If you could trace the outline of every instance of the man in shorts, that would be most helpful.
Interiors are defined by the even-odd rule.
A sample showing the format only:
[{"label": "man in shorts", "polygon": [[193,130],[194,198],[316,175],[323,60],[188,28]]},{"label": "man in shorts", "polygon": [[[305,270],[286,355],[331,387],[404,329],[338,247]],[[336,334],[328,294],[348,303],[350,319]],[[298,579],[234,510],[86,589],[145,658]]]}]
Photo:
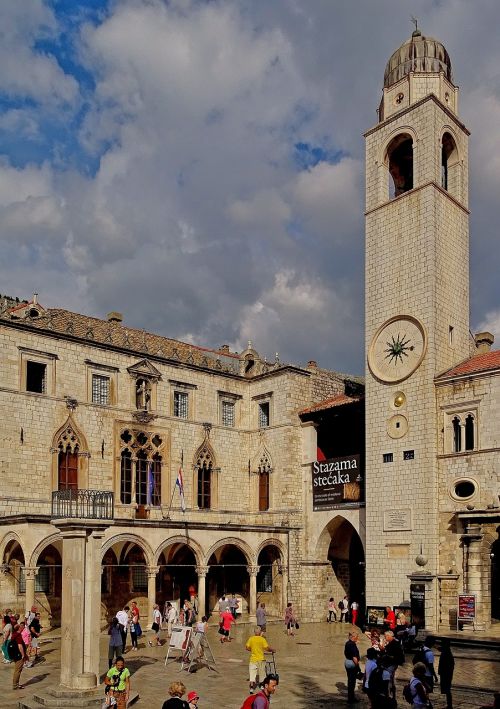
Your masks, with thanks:
[{"label": "man in shorts", "polygon": [[254,633],[247,641],[246,646],[246,650],[250,652],[249,671],[250,693],[253,693],[257,685],[257,675],[261,681],[265,676],[265,665],[264,652],[275,652],[268,644],[266,638],[262,636],[262,629],[258,626],[254,629]]}]

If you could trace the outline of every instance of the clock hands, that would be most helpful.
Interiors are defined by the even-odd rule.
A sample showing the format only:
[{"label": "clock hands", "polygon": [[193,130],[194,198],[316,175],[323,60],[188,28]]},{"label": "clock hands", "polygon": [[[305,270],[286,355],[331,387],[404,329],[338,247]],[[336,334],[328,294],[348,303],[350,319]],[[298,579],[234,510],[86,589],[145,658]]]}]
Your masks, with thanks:
[{"label": "clock hands", "polygon": [[414,346],[410,345],[411,339],[407,338],[406,334],[401,335],[399,332],[396,336],[391,335],[391,341],[386,342],[387,346],[384,351],[386,360],[397,365],[398,361],[403,363],[403,358],[409,356],[408,352],[414,351]]}]

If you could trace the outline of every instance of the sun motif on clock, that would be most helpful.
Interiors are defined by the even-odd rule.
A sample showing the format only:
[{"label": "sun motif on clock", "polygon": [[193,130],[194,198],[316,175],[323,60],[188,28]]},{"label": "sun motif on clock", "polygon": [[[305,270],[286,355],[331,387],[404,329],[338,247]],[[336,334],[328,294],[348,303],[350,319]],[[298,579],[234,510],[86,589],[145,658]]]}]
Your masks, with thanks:
[{"label": "sun motif on clock", "polygon": [[373,338],[368,352],[368,365],[373,375],[382,382],[391,383],[397,383],[409,377],[417,368],[425,355],[427,340],[425,330],[420,321],[411,316],[402,315],[393,317],[387,321],[378,329]]}]

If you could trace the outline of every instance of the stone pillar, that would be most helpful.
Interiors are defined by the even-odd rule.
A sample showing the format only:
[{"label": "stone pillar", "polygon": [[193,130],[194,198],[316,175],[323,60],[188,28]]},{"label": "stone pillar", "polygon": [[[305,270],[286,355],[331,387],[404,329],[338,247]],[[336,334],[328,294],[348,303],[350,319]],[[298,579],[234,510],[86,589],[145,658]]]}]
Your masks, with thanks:
[{"label": "stone pillar", "polygon": [[476,618],[475,629],[482,630],[486,627],[482,615],[482,544],[483,537],[481,525],[477,524],[468,524],[466,532],[462,537],[463,543],[467,546],[466,565],[466,569],[464,569],[464,576],[466,583],[465,592],[476,595]]},{"label": "stone pillar", "polygon": [[110,521],[71,519],[53,520],[53,524],[60,530],[63,539],[62,560],[61,654],[60,682],[64,687],[74,690],[88,690],[96,687],[99,674],[100,597],[101,539]]},{"label": "stone pillar", "polygon": [[198,614],[200,621],[202,616],[206,615],[206,577],[209,570],[209,566],[197,566],[196,571],[198,578]]},{"label": "stone pillar", "polygon": [[29,612],[34,604],[35,606],[35,580],[39,570],[39,567],[24,567],[25,579],[25,610]]},{"label": "stone pillar", "polygon": [[248,566],[247,569],[250,579],[250,587],[249,610],[249,622],[255,624],[257,619],[256,618],[257,590],[257,574],[259,570],[259,566]]},{"label": "stone pillar", "polygon": [[146,569],[148,580],[148,623],[147,627],[151,627],[153,621],[152,619],[154,606],[156,603],[156,581],[157,575],[160,569],[158,566],[152,566],[150,567],[146,567]]}]

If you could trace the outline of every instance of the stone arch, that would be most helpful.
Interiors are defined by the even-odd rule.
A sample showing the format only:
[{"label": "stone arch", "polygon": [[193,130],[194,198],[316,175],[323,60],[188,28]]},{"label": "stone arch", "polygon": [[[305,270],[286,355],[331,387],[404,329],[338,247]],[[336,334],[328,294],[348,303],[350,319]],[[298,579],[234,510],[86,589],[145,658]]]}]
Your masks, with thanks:
[{"label": "stone arch", "polygon": [[276,547],[279,551],[282,563],[285,564],[286,560],[286,549],[283,543],[279,539],[275,538],[268,538],[260,543],[256,551],[256,558],[258,561],[259,555],[264,548],[268,546],[272,546]]},{"label": "stone arch", "polygon": [[50,545],[54,546],[60,553],[62,558],[62,535],[59,533],[53,533],[41,540],[32,552],[28,566],[33,567],[37,566],[38,560],[40,556],[44,549]]},{"label": "stone arch", "polygon": [[12,542],[16,542],[19,546],[23,555],[24,560],[26,560],[26,552],[20,537],[17,533],[13,531],[9,531],[2,539],[0,543],[0,563],[5,563],[5,556],[7,549],[8,545]]},{"label": "stone arch", "polygon": [[439,147],[440,147],[441,187],[456,199],[462,199],[462,162],[457,137],[455,132],[451,126],[445,125],[441,132]]},{"label": "stone arch", "polygon": [[242,540],[234,537],[228,537],[219,540],[212,545],[205,555],[205,565],[207,565],[210,558],[220,548],[225,546],[232,545],[238,548],[242,552],[246,559],[249,566],[256,566],[256,556],[248,544]]},{"label": "stone arch", "polygon": [[88,486],[88,460],[90,457],[90,452],[86,437],[75,421],[71,411],[63,425],[58,429],[53,437],[50,451],[52,455],[52,489],[55,490],[59,489],[59,452],[68,450],[72,454],[76,456],[77,464],[77,484],[79,489],[86,489]]},{"label": "stone arch", "polygon": [[103,559],[107,551],[117,544],[124,544],[129,543],[137,545],[143,552],[145,557],[146,563],[149,566],[153,566],[154,553],[149,544],[141,537],[134,534],[125,533],[123,534],[119,534],[109,538],[102,546],[101,551],[101,560]]},{"label": "stone arch", "polygon": [[322,561],[326,558],[332,537],[338,531],[342,524],[348,523],[360,537],[364,549],[364,543],[359,534],[359,530],[357,530],[350,519],[342,515],[338,514],[327,523],[320,534],[316,546],[316,559]]},{"label": "stone arch", "polygon": [[157,565],[160,557],[162,553],[174,544],[182,544],[190,548],[194,555],[198,566],[201,566],[204,558],[203,548],[196,542],[190,538],[180,535],[175,535],[177,536],[170,537],[159,544],[153,555],[154,565]]}]

